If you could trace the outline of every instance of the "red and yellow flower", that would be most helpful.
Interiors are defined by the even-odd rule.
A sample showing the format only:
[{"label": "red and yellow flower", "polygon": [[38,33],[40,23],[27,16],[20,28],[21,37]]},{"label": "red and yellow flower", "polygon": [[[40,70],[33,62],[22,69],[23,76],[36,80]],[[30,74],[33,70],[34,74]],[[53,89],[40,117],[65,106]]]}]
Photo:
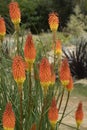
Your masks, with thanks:
[{"label": "red and yellow flower", "polygon": [[6,28],[4,18],[0,17],[0,40],[2,40],[6,33]]},{"label": "red and yellow flower", "polygon": [[69,92],[73,89],[73,81],[72,76],[70,76],[69,83],[66,87]]},{"label": "red and yellow flower", "polygon": [[57,15],[58,14],[53,12],[49,14],[49,19],[48,20],[51,31],[57,31],[59,24],[59,20]]},{"label": "red and yellow flower", "polygon": [[11,2],[9,5],[9,11],[11,19],[14,25],[16,25],[20,23],[21,21],[21,15],[19,6],[17,2]]},{"label": "red and yellow flower", "polygon": [[68,62],[68,61],[65,57],[65,60],[64,58],[61,64],[59,73],[60,77],[60,80],[63,86],[67,86],[69,83],[70,77],[71,73],[70,75],[70,70]]},{"label": "red and yellow flower", "polygon": [[24,53],[25,59],[28,64],[29,71],[31,71],[32,66],[35,60],[36,54],[36,50],[33,42],[32,35],[30,33],[27,37],[24,48]]},{"label": "red and yellow flower", "polygon": [[46,92],[48,88],[51,83],[51,73],[50,64],[47,58],[43,58],[41,61],[39,71],[40,82],[42,87],[43,87]]},{"label": "red and yellow flower", "polygon": [[17,82],[18,86],[24,85],[23,84],[24,82],[26,77],[25,76],[25,66],[21,56],[16,56],[13,60],[12,69],[14,80]]},{"label": "red and yellow flower", "polygon": [[75,117],[77,125],[77,127],[78,129],[81,124],[83,120],[84,115],[83,112],[82,103],[81,101],[78,105],[77,109],[75,113]]},{"label": "red and yellow flower", "polygon": [[62,50],[61,41],[59,40],[56,41],[55,54],[57,55],[61,55],[62,54]]},{"label": "red and yellow flower", "polygon": [[11,103],[8,103],[6,106],[6,108],[3,115],[2,121],[4,130],[14,130],[15,128],[15,115],[12,109],[12,107]]},{"label": "red and yellow flower", "polygon": [[48,118],[52,126],[52,127],[56,127],[55,126],[58,120],[58,111],[55,98],[53,98],[51,105],[48,111]]}]

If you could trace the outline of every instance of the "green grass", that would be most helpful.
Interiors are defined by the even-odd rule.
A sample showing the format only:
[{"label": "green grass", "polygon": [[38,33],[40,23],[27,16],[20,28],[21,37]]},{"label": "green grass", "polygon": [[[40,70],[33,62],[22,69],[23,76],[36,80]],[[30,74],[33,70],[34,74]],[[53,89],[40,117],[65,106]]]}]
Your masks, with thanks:
[{"label": "green grass", "polygon": [[80,84],[76,84],[75,83],[74,88],[72,92],[72,95],[75,96],[82,96],[87,97],[87,85],[86,85],[79,83]]}]

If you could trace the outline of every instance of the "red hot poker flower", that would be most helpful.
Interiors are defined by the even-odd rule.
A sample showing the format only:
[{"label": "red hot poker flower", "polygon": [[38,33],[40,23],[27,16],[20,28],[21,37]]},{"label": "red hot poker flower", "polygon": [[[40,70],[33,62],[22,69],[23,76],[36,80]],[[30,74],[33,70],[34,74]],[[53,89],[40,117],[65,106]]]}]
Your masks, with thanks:
[{"label": "red hot poker flower", "polygon": [[82,107],[82,103],[81,101],[78,105],[75,115],[76,122],[77,124],[78,129],[83,120],[83,116],[84,116]]},{"label": "red hot poker flower", "polygon": [[50,106],[48,113],[48,118],[52,126],[55,127],[56,124],[58,120],[58,111],[55,98],[54,97],[51,104],[51,108]]},{"label": "red hot poker flower", "polygon": [[40,82],[43,88],[47,91],[48,88],[51,82],[51,73],[50,64],[47,58],[43,58],[41,61],[39,71]]},{"label": "red hot poker flower", "polygon": [[69,83],[66,87],[68,91],[71,91],[73,88],[73,81],[72,76],[70,76]]},{"label": "red hot poker flower", "polygon": [[31,69],[33,63],[34,63],[36,55],[36,50],[33,42],[32,35],[30,33],[27,37],[24,48],[24,53],[25,59],[29,66],[29,69]]},{"label": "red hot poker flower", "polygon": [[11,19],[14,25],[16,25],[20,23],[21,21],[21,15],[18,3],[16,2],[11,2],[9,5],[9,11]]},{"label": "red hot poker flower", "polygon": [[3,126],[4,130],[14,130],[15,128],[15,115],[12,109],[12,107],[11,103],[8,103],[6,106],[5,113],[4,111],[2,122],[3,122]]},{"label": "red hot poker flower", "polygon": [[69,84],[70,74],[71,76],[70,72],[69,63],[68,65],[68,60],[66,58],[64,59],[63,60],[60,67],[60,73],[59,71],[60,75],[60,80],[63,86],[65,86]]},{"label": "red hot poker flower", "polygon": [[0,40],[2,40],[6,33],[6,28],[4,18],[0,17]]},{"label": "red hot poker flower", "polygon": [[60,55],[62,54],[62,50],[61,41],[59,40],[56,41],[55,54]]},{"label": "red hot poker flower", "polygon": [[22,85],[26,77],[25,76],[25,66],[23,60],[22,62],[22,57],[20,56],[16,56],[13,60],[12,69],[14,80],[16,81],[18,85]]},{"label": "red hot poker flower", "polygon": [[57,31],[59,25],[59,21],[58,17],[56,13],[53,12],[49,14],[49,19],[48,20],[51,31]]}]

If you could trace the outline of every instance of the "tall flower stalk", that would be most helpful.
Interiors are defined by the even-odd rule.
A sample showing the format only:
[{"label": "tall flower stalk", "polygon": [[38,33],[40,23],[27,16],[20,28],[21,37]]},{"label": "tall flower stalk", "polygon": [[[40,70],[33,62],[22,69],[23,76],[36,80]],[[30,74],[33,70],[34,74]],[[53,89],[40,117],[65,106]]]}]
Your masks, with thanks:
[{"label": "tall flower stalk", "polygon": [[29,108],[29,118],[30,116],[31,104],[32,100],[31,102],[32,99],[31,96],[32,98],[32,86],[31,75],[33,67],[33,64],[35,60],[36,56],[36,51],[33,40],[32,35],[33,34],[28,34],[25,44],[24,49],[24,55],[27,66],[27,70],[29,74],[29,104],[28,102]]},{"label": "tall flower stalk", "polygon": [[48,22],[51,30],[53,34],[53,39],[54,53],[54,67],[55,65],[55,55],[56,41],[56,34],[59,24],[59,20],[57,15],[58,14],[53,12],[49,14],[49,17]]},{"label": "tall flower stalk", "polygon": [[19,49],[19,32],[21,19],[21,14],[19,6],[17,2],[12,1],[9,5],[9,12],[11,20],[14,25],[14,26],[16,33],[17,49],[17,50],[18,56],[20,52]]},{"label": "tall flower stalk", "polygon": [[25,66],[23,60],[22,62],[22,57],[20,56],[16,56],[13,60],[12,69],[14,80],[15,80],[17,84],[20,97],[20,130],[23,130],[23,123],[22,125],[23,121],[23,117],[22,106],[22,90],[23,84],[25,80],[26,76],[25,78]]}]

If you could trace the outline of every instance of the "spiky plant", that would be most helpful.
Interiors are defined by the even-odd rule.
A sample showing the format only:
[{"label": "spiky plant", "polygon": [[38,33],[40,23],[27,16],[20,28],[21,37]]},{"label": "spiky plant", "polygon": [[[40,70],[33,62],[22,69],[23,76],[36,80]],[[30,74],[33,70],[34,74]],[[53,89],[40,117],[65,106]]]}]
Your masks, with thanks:
[{"label": "spiky plant", "polygon": [[71,71],[72,75],[76,78],[78,79],[87,78],[87,42],[83,41],[81,41],[77,46],[76,44],[76,49],[71,51],[69,50],[67,50],[67,51],[63,49],[63,51],[66,57],[68,58]]}]

